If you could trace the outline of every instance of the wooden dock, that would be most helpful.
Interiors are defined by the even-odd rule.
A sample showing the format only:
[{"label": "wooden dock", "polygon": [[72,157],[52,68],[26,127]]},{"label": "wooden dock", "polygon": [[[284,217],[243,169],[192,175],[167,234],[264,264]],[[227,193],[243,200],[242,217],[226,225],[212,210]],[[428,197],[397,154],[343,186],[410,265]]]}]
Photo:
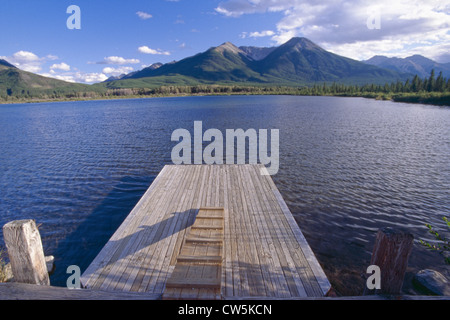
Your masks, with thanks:
[{"label": "wooden dock", "polygon": [[[238,299],[254,297],[281,299],[309,297],[323,297],[330,288],[330,284],[277,188],[269,175],[262,175],[263,166],[257,165],[166,165],[132,211],[91,264],[82,275],[81,282],[86,288],[94,290],[128,292],[143,292],[160,297],[170,294],[170,298],[207,299]],[[220,286],[212,280],[207,284],[215,283],[213,287],[203,287],[195,283],[189,288],[190,281],[184,281],[183,288],[175,288],[182,276],[177,277],[180,261],[205,260],[205,255],[186,258],[185,247],[190,242],[199,243],[199,237],[211,248],[220,246],[213,259],[221,268],[202,268],[210,273],[216,273]],[[207,212],[199,213],[201,208],[223,208],[222,229],[219,233],[210,232],[208,236],[196,232],[201,226],[193,227]],[[191,251],[205,252],[211,249],[188,247]],[[182,267],[187,276],[191,267]]]}]

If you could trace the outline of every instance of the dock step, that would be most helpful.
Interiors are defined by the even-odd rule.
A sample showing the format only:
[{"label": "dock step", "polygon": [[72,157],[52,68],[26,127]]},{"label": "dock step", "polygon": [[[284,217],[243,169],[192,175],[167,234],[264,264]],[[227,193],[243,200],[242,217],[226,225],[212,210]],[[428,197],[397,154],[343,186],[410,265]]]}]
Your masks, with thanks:
[{"label": "dock step", "polygon": [[[195,265],[197,266],[181,265],[177,265],[173,272],[171,277],[166,283],[166,288],[179,289],[215,289],[219,290],[221,285],[221,266],[218,265],[214,266],[209,266],[205,269],[204,266]],[[197,277],[193,278],[192,275],[202,275],[202,278]]]},{"label": "dock step", "polygon": [[200,256],[194,255],[190,256],[180,255],[177,259],[177,263],[222,263],[222,256],[212,256],[204,255]]},{"label": "dock step", "polygon": [[223,244],[223,239],[219,238],[212,238],[194,237],[186,237],[185,241],[187,242],[185,243],[197,243],[214,244]]},{"label": "dock step", "polygon": [[205,225],[199,225],[197,226],[192,226],[191,229],[196,230],[220,230],[224,228],[221,226]]},{"label": "dock step", "polygon": [[187,278],[182,279],[178,278],[179,279],[172,279],[166,283],[166,288],[183,289],[181,288],[200,289],[220,289],[221,283],[220,279],[218,278],[214,278],[204,279],[206,278],[198,279]]},{"label": "dock step", "polygon": [[222,267],[223,261],[223,244],[224,212],[224,208],[208,208],[203,207],[199,209],[196,219],[185,237],[180,253],[177,257],[175,267],[171,275],[166,282],[166,286],[161,299],[194,299],[201,296],[204,299],[219,299],[221,295]]}]

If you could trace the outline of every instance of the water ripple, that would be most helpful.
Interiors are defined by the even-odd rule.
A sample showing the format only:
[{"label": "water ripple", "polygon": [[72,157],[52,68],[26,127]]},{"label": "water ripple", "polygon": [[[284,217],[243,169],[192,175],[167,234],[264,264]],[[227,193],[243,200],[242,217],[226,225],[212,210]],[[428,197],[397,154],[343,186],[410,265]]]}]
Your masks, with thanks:
[{"label": "water ripple", "polygon": [[[192,131],[194,120],[203,120],[203,128],[232,129],[280,129],[280,169],[274,180],[330,279],[343,293],[354,294],[361,282],[359,274],[367,267],[377,229],[388,226],[406,228],[417,238],[430,239],[424,224],[431,223],[441,229],[445,227],[441,218],[450,214],[450,109],[352,98],[264,96],[200,97],[106,101],[0,106],[0,221],[1,225],[13,219],[33,218],[42,223],[41,232],[47,254],[54,254],[60,267],[51,283],[65,285],[64,265],[79,264],[82,268],[86,266],[130,211],[164,165],[170,163],[171,132],[179,127]],[[442,261],[416,244],[410,259],[410,270],[431,267],[439,269]],[[353,284],[341,284],[342,276]]]}]

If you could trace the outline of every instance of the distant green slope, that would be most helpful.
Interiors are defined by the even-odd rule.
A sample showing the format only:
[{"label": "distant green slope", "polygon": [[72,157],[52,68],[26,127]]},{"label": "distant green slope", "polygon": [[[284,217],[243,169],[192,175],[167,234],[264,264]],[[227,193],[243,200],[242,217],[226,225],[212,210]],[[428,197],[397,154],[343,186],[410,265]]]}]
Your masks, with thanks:
[{"label": "distant green slope", "polygon": [[265,82],[260,81],[252,82],[254,81],[222,80],[217,81],[197,79],[192,77],[176,74],[178,75],[166,75],[156,76],[134,79],[123,79],[99,83],[92,85],[93,88],[100,89],[100,88],[107,89],[142,89],[147,88],[149,89],[158,88],[162,86],[187,86],[210,85],[219,85],[224,86],[228,85],[237,86],[248,86],[265,87],[274,86],[272,87],[281,86],[304,86],[308,85],[308,82],[294,81],[285,80],[280,78],[270,76],[265,78]]},{"label": "distant green slope", "polygon": [[5,60],[1,59],[0,60],[0,70],[4,70],[8,68],[16,68],[16,67]]},{"label": "distant green slope", "polygon": [[95,88],[97,87],[110,89],[133,88],[155,88],[163,86],[193,86],[208,82],[203,82],[194,78],[186,76],[179,75],[175,76],[160,76],[148,77],[136,79],[124,79],[98,83],[91,86]]}]

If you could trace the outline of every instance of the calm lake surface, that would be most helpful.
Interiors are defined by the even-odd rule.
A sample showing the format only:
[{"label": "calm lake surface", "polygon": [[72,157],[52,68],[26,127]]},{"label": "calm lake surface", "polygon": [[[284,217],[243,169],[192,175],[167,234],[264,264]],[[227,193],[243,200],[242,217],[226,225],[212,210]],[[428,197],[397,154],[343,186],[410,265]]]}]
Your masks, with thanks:
[{"label": "calm lake surface", "polygon": [[[191,97],[5,105],[0,105],[0,222],[2,226],[11,220],[31,218],[42,224],[40,230],[46,255],[55,255],[57,269],[51,280],[53,285],[65,286],[67,266],[75,264],[84,270],[135,205],[165,164],[171,164],[171,150],[178,143],[170,141],[173,130],[184,127],[193,133],[194,120],[202,120],[204,129],[216,128],[225,133],[225,129],[280,129],[280,168],[278,174],[272,177],[333,285],[342,294],[361,294],[365,283],[361,276],[368,266],[377,230],[383,227],[400,227],[408,229],[415,236],[415,245],[410,258],[405,291],[412,292],[408,281],[413,273],[425,268],[448,272],[441,256],[423,249],[417,239],[433,240],[424,224],[429,223],[444,231],[446,227],[441,217],[450,215],[450,108],[407,104],[356,98],[278,96],[223,96],[219,97]],[[0,246],[5,245],[1,235]]]}]

